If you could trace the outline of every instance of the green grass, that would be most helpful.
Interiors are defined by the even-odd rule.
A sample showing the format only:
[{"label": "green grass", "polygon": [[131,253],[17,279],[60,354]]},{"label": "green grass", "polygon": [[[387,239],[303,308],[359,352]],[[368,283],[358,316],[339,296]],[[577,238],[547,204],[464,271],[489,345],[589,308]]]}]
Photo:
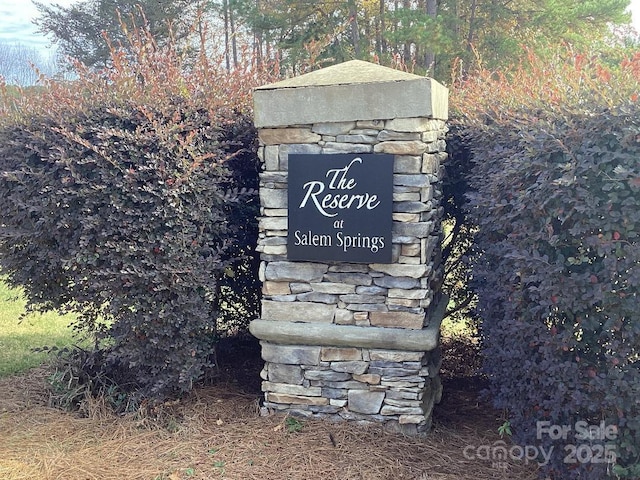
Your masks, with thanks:
[{"label": "green grass", "polygon": [[29,314],[20,321],[20,316],[25,310],[25,302],[19,291],[10,289],[0,276],[0,378],[20,373],[46,362],[49,354],[42,352],[33,352],[34,347],[53,346],[62,347],[72,345],[73,341],[72,331],[68,324],[74,319],[71,315],[61,316],[53,312],[42,314]]}]

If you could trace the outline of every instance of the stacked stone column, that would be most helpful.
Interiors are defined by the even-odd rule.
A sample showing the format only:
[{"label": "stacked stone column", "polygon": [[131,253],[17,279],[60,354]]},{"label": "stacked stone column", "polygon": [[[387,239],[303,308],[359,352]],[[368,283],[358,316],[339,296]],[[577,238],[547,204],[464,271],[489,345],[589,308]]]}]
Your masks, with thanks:
[{"label": "stacked stone column", "polygon": [[[442,163],[445,159],[446,107],[434,109],[433,98],[403,99],[391,106],[392,118],[382,118],[379,106],[356,108],[343,112],[334,112],[341,105],[334,87],[344,88],[344,78],[363,68],[375,78],[363,87],[361,74],[354,86],[356,97],[379,82],[384,93],[392,81],[403,95],[403,82],[429,82],[430,93],[447,91],[431,80],[399,72],[360,62],[347,62],[323,77],[321,71],[296,80],[295,91],[283,93],[309,99],[307,87],[312,88],[311,100],[326,103],[318,107],[318,121],[307,118],[313,114],[291,112],[291,125],[282,120],[275,104],[277,121],[258,121],[260,143],[259,154],[264,166],[260,186],[261,211],[258,247],[262,259],[259,275],[263,284],[262,317],[250,323],[251,332],[262,340],[264,411],[286,411],[293,414],[351,420],[384,422],[408,433],[426,432],[430,424],[433,405],[440,400],[441,388],[438,372],[440,365],[439,326],[447,300],[441,295],[442,267],[440,259]],[[289,154],[381,153],[394,154],[392,263],[304,262],[287,260],[287,175]],[[257,118],[269,118],[268,112],[259,117],[266,104],[256,101]],[[378,102],[394,101],[393,93],[390,98],[378,98]],[[277,83],[266,91],[279,89]],[[314,108],[311,104],[297,108]],[[421,114],[420,103],[426,104]]]}]

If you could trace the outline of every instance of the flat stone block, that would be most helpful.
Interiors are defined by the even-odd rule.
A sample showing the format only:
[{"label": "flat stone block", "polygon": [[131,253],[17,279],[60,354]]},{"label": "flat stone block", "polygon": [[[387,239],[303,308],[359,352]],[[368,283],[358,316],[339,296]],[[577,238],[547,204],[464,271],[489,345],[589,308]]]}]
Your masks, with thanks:
[{"label": "flat stone block", "polygon": [[394,277],[408,277],[416,279],[424,276],[428,271],[428,267],[425,265],[410,265],[388,264],[369,264],[369,266],[372,270],[381,272]]},{"label": "flat stone block", "polygon": [[277,245],[286,245],[287,241],[286,238],[280,237],[262,237],[257,241],[261,245],[270,245],[268,246]]},{"label": "flat stone block", "polygon": [[398,202],[393,204],[393,211],[400,213],[420,213],[431,210],[432,208],[430,204],[422,202]]},{"label": "flat stone block", "polygon": [[287,209],[287,190],[283,189],[276,189],[260,188],[260,200],[261,206],[266,208],[283,209]]},{"label": "flat stone block", "polygon": [[401,407],[397,407],[389,405],[385,405],[381,408],[380,413],[382,415],[423,415],[423,412],[421,408]]},{"label": "flat stone block", "polygon": [[404,289],[391,289],[387,292],[389,297],[408,299],[423,299],[427,297],[429,290],[415,289],[410,290]]},{"label": "flat stone block", "polygon": [[425,117],[416,117],[412,118],[394,118],[385,122],[385,129],[401,132],[422,132],[433,129],[433,126],[429,119]]},{"label": "flat stone block", "polygon": [[420,156],[410,156],[396,155],[394,159],[394,165],[393,172],[397,174],[419,174],[421,171],[422,162]]},{"label": "flat stone block", "polygon": [[312,127],[312,132],[322,135],[335,136],[349,133],[353,129],[355,128],[356,124],[353,120],[349,122],[342,122],[320,123],[315,123]]},{"label": "flat stone block", "polygon": [[291,144],[298,144],[315,143],[321,140],[321,136],[312,132],[310,128],[276,128],[272,129],[267,128],[263,129],[258,129],[259,140],[266,145]]},{"label": "flat stone block", "polygon": [[388,289],[383,287],[373,285],[371,286],[360,286],[356,287],[356,293],[359,295],[371,295],[378,296],[387,294]]},{"label": "flat stone block", "polygon": [[298,365],[290,365],[275,363],[269,363],[267,371],[268,373],[267,378],[270,382],[301,385],[303,380],[303,373],[302,368]]},{"label": "flat stone block", "polygon": [[393,193],[393,201],[395,202],[408,201],[420,201],[421,197],[420,193],[416,192],[415,193],[411,192],[407,193]]},{"label": "flat stone block", "polygon": [[403,140],[401,141],[414,140],[421,140],[421,134],[418,132],[401,132],[390,130],[383,130],[378,133],[377,139],[381,142],[386,141]]},{"label": "flat stone block", "polygon": [[384,404],[392,406],[402,407],[417,408],[421,408],[423,401],[419,400],[400,399],[390,398],[387,396],[384,401]]},{"label": "flat stone block", "polygon": [[260,217],[258,223],[260,231],[269,230],[287,230],[288,226],[288,217]]},{"label": "flat stone block", "polygon": [[349,134],[354,135],[364,135],[373,136],[377,137],[379,130],[372,128],[366,128],[368,129],[361,128],[357,128],[350,131]]},{"label": "flat stone block", "polygon": [[405,312],[371,312],[369,315],[370,322],[372,326],[385,327],[416,329],[422,329],[424,322],[424,315]]},{"label": "flat stone block", "polygon": [[333,304],[325,304],[309,302],[285,302],[266,300],[262,300],[262,313],[261,318],[264,320],[274,320],[298,322],[327,323],[332,323],[334,318],[335,312],[337,307]]},{"label": "flat stone block", "polygon": [[290,285],[291,293],[295,294],[299,294],[308,292],[312,291],[310,284],[302,282],[292,282],[288,285]]},{"label": "flat stone block", "polygon": [[288,210],[286,209],[274,208],[264,208],[264,206],[261,210],[261,214],[264,216],[269,217],[284,217],[288,216]]},{"label": "flat stone block", "polygon": [[268,295],[288,295],[292,293],[290,288],[290,284],[287,282],[283,282],[267,281],[263,283],[262,290],[263,294]]},{"label": "flat stone block", "polygon": [[412,223],[419,222],[421,218],[420,214],[412,213],[393,213],[392,216],[393,221],[398,222],[408,222]]},{"label": "flat stone block", "polygon": [[[420,256],[421,252],[421,244],[406,244],[402,245],[401,250],[401,255],[406,256]],[[423,263],[425,262],[420,262]]]},{"label": "flat stone block", "polygon": [[312,302],[328,304],[336,304],[337,302],[338,296],[336,295],[329,294],[312,291],[312,292],[303,293],[298,295],[297,299],[304,302]]},{"label": "flat stone block", "polygon": [[278,146],[265,146],[264,149],[263,159],[265,167],[265,170],[270,171],[279,171],[279,159]]},{"label": "flat stone block", "polygon": [[420,301],[416,300],[400,298],[387,298],[387,304],[392,311],[394,306],[399,306],[403,307],[412,308],[420,307]]},{"label": "flat stone block", "polygon": [[357,121],[357,127],[359,128],[363,128],[381,130],[384,128],[384,120],[368,120],[364,121]]},{"label": "flat stone block", "polygon": [[398,419],[399,424],[419,424],[426,421],[426,419],[424,415],[413,415],[401,414]]},{"label": "flat stone block", "polygon": [[322,392],[320,387],[305,387],[301,385],[295,385],[283,383],[275,383],[267,381],[262,382],[262,391],[267,392],[280,393],[293,395],[314,396],[321,396]]},{"label": "flat stone block", "polygon": [[357,390],[368,390],[369,386],[364,383],[352,380],[348,381],[336,381],[338,382],[324,381],[322,382],[322,386],[324,387],[336,389]]},{"label": "flat stone block", "polygon": [[[355,303],[353,304],[346,304],[345,309],[350,310],[356,312],[386,312],[389,310],[386,304],[382,303],[371,304],[367,303]],[[358,320],[356,319],[356,325]],[[367,325],[369,324],[367,319]]]},{"label": "flat stone block", "polygon": [[335,414],[337,413],[342,409],[338,406],[329,404],[329,405],[316,406],[314,405],[309,406],[309,410],[312,412],[321,414],[325,415],[330,414]]},{"label": "flat stone block", "polygon": [[371,144],[377,142],[376,136],[359,134],[350,134],[346,135],[339,135],[335,138],[337,143],[352,143],[367,144]]},{"label": "flat stone block", "polygon": [[371,144],[351,143],[327,142],[322,148],[322,153],[326,154],[347,153],[369,153],[373,151],[373,147]]},{"label": "flat stone block", "polygon": [[342,283],[352,285],[365,285],[363,286],[371,285],[372,281],[372,277],[370,275],[362,273],[343,273],[338,272],[334,273],[329,273],[325,274],[323,278],[328,282],[335,283]]},{"label": "flat stone block", "polygon": [[430,186],[431,184],[429,176],[422,174],[394,174],[393,177],[394,185],[399,186],[410,187],[414,187],[418,188],[423,187]]},{"label": "flat stone block", "polygon": [[355,348],[324,347],[321,350],[321,361],[358,361],[362,360],[362,353],[361,349]]},{"label": "flat stone block", "polygon": [[352,379],[362,382],[373,385],[377,385],[380,384],[381,378],[381,376],[376,374],[354,374]]},{"label": "flat stone block", "polygon": [[384,382],[403,381],[421,383],[426,380],[422,377],[418,376],[418,370],[409,368],[393,367],[386,368],[378,367],[370,367],[370,373],[381,375],[383,383]]},{"label": "flat stone block", "polygon": [[440,165],[440,161],[437,154],[423,154],[422,166],[421,171],[426,174],[435,174],[439,171]]},{"label": "flat stone block", "polygon": [[312,397],[297,395],[293,395],[277,393],[267,393],[266,398],[268,402],[284,404],[288,404],[317,405],[329,405],[329,399],[320,397]]},{"label": "flat stone block", "polygon": [[318,380],[332,382],[337,382],[349,380],[351,379],[351,374],[344,372],[338,372],[330,370],[308,370],[304,372],[305,378],[309,380]]},{"label": "flat stone block", "polygon": [[335,315],[334,322],[339,325],[353,325],[355,322],[354,313],[350,311],[343,308],[337,308]]},{"label": "flat stone block", "polygon": [[345,405],[348,391],[342,388],[332,388],[322,387],[322,396],[331,400],[345,400]]},{"label": "flat stone block", "polygon": [[381,385],[391,388],[398,389],[404,388],[417,389],[419,390],[425,387],[425,382],[416,382],[404,380],[399,380],[393,381],[382,379],[381,381]]},{"label": "flat stone block", "polygon": [[433,232],[434,228],[434,222],[429,221],[427,222],[420,222],[410,223],[394,222],[393,225],[392,230],[395,235],[409,236],[419,238],[426,238]]},{"label": "flat stone block", "polygon": [[382,276],[382,277],[374,278],[374,283],[382,287],[389,288],[397,288],[410,289],[419,287],[420,283],[418,279],[409,277]]},{"label": "flat stone block", "polygon": [[337,361],[335,362],[331,362],[331,368],[333,371],[353,374],[360,375],[365,373],[369,365],[368,362],[362,361]]},{"label": "flat stone block", "polygon": [[276,364],[301,365],[318,365],[320,361],[320,346],[281,345],[277,345],[265,342],[261,342],[262,348],[262,357],[264,361]]},{"label": "flat stone block", "polygon": [[379,414],[385,396],[385,392],[372,392],[364,390],[351,390],[348,395],[348,409],[353,412],[368,414]]},{"label": "flat stone block", "polygon": [[361,304],[379,304],[385,302],[385,297],[381,295],[369,295],[349,294],[345,294],[347,295],[342,295],[338,298],[343,302],[352,304],[356,303]]},{"label": "flat stone block", "polygon": [[290,154],[318,154],[322,152],[322,148],[319,144],[311,143],[301,144],[286,144],[280,145],[279,150],[279,166],[281,170],[286,171],[288,170],[288,158]]},{"label": "flat stone block", "polygon": [[443,152],[446,148],[446,144],[444,140],[439,140],[430,143],[426,143],[427,147],[426,153],[432,153]]},{"label": "flat stone block", "polygon": [[421,140],[426,143],[429,143],[437,141],[439,137],[439,132],[435,131],[430,131],[426,132],[421,133]]},{"label": "flat stone block", "polygon": [[320,282],[329,267],[325,264],[302,262],[271,262],[266,266],[265,277],[268,280],[293,282]]},{"label": "flat stone block", "polygon": [[384,153],[396,155],[421,155],[427,151],[428,145],[418,140],[414,140],[412,141],[388,141],[375,144],[373,151],[376,153]]},{"label": "flat stone block", "polygon": [[418,401],[422,399],[422,392],[412,391],[404,391],[392,389],[388,389],[385,400],[388,404],[390,399],[404,399]]},{"label": "flat stone block", "polygon": [[368,266],[361,264],[345,263],[341,263],[336,265],[331,265],[329,268],[329,272],[346,273],[368,273]]},{"label": "flat stone block", "polygon": [[352,294],[356,292],[356,286],[342,283],[323,282],[321,283],[311,283],[310,286],[314,292],[337,295]]}]

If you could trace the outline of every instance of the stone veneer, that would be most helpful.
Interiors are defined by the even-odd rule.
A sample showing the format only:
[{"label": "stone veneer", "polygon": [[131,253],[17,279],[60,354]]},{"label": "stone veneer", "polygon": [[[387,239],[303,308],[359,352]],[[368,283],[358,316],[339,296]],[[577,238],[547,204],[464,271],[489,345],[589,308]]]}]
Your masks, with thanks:
[{"label": "stone veneer", "polygon": [[[423,433],[430,427],[432,407],[441,398],[439,329],[447,299],[440,293],[443,275],[440,254],[441,232],[441,196],[447,112],[446,89],[433,80],[359,61],[352,61],[255,90],[255,116],[260,138],[259,156],[265,169],[260,175],[261,214],[258,247],[262,259],[259,275],[263,284],[262,317],[250,323],[250,331],[262,341],[264,412],[282,411],[305,416],[318,416],[350,420],[384,422],[407,433]],[[287,260],[287,171],[289,154],[335,154],[384,153],[394,155],[392,264],[362,264],[338,262],[295,262]]]}]

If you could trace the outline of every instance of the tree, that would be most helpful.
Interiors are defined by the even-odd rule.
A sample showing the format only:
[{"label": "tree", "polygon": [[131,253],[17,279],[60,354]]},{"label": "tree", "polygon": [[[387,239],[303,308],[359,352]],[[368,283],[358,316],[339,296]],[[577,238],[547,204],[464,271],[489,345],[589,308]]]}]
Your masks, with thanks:
[{"label": "tree", "polygon": [[52,75],[57,71],[55,57],[45,58],[34,48],[17,43],[13,44],[0,42],[0,76],[4,78],[7,83],[25,86],[32,85],[36,83],[38,79],[38,74],[35,67],[41,72],[48,75]]},{"label": "tree", "polygon": [[502,67],[511,62],[515,54],[525,45],[540,52],[549,46],[565,43],[578,47],[586,47],[610,34],[610,25],[629,23],[630,17],[625,11],[629,4],[629,0],[598,0],[594,1],[574,0],[474,0],[470,2],[461,2],[457,0],[447,0],[442,2],[442,14],[453,16],[458,29],[454,55],[465,59],[468,65],[479,59],[490,68]]},{"label": "tree", "polygon": [[34,2],[42,17],[36,21],[41,33],[52,34],[62,53],[78,60],[88,66],[104,67],[110,59],[109,49],[105,37],[116,44],[127,45],[126,35],[136,27],[145,27],[159,44],[167,44],[171,38],[186,41],[192,32],[198,15],[206,5],[206,1],[175,0],[169,1],[147,0],[86,0],[64,7],[56,4],[51,6],[38,2]]},{"label": "tree", "polygon": [[454,59],[460,58],[465,71],[480,61],[489,68],[497,68],[509,64],[525,45],[539,54],[550,46],[565,43],[582,48],[611,35],[611,24],[629,23],[629,15],[625,13],[630,0],[470,0],[355,0],[310,2],[306,0],[236,0],[236,17],[257,35],[259,52],[265,51],[267,45],[289,64],[294,71],[311,57],[310,49],[321,47],[323,51],[315,53],[316,64],[337,62],[352,58],[373,59],[375,55],[382,64],[399,63],[421,74],[428,73],[441,80],[449,80]]}]

